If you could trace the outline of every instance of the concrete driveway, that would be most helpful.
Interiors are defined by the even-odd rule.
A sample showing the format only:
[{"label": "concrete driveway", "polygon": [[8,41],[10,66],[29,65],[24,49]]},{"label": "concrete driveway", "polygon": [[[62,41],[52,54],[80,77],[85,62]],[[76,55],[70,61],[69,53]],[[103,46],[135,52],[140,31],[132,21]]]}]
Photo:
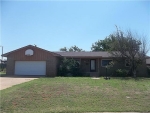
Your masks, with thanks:
[{"label": "concrete driveway", "polygon": [[27,78],[29,77],[0,77],[0,90],[8,88],[13,86],[14,85],[19,84],[30,81],[35,79],[39,79],[37,78],[31,77]]}]

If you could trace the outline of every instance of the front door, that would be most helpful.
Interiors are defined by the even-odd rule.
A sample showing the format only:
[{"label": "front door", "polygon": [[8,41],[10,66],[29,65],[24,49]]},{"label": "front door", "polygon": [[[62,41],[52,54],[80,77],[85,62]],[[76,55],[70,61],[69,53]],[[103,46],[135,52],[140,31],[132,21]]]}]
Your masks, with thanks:
[{"label": "front door", "polygon": [[96,71],[96,60],[95,59],[91,59],[90,62],[90,71],[92,72]]}]

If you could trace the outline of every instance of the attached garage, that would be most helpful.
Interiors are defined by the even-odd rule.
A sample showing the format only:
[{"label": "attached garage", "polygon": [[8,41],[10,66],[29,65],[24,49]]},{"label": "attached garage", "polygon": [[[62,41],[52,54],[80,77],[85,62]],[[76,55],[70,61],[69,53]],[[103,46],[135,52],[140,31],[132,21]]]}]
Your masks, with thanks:
[{"label": "attached garage", "polygon": [[23,47],[7,53],[3,54],[3,57],[7,57],[7,61],[6,74],[9,75],[15,75],[19,76],[23,75],[26,76],[31,75],[35,76],[40,75],[50,77],[55,77],[57,74],[57,70],[59,63],[59,61],[61,57],[61,55],[43,49],[36,46],[29,45],[24,47]]},{"label": "attached garage", "polygon": [[15,75],[46,75],[46,61],[15,61]]}]

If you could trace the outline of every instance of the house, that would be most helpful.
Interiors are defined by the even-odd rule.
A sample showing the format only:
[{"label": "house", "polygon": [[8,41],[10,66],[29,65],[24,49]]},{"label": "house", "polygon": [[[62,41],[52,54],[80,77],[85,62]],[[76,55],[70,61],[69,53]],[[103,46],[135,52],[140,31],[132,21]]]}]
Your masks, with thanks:
[{"label": "house", "polygon": [[[1,56],[6,57],[7,57],[7,63],[6,74],[11,75],[39,75],[48,76],[52,77],[57,76],[57,72],[60,61],[60,59],[64,57],[68,58],[72,58],[79,61],[80,62],[80,66],[83,73],[88,74],[91,76],[105,76],[106,74],[106,65],[112,61],[113,61],[113,57],[111,57],[111,54],[107,52],[54,52],[48,51],[38,47],[30,45],[23,47],[10,52],[6,53]],[[126,60],[120,63],[116,63],[108,72],[109,76],[114,70],[121,69],[128,69],[130,68],[129,64]],[[146,63],[143,64],[143,65],[139,67],[138,75],[144,76],[147,74],[146,71]]]},{"label": "house", "polygon": [[150,58],[147,58],[146,61],[146,65],[149,66],[150,66]]}]

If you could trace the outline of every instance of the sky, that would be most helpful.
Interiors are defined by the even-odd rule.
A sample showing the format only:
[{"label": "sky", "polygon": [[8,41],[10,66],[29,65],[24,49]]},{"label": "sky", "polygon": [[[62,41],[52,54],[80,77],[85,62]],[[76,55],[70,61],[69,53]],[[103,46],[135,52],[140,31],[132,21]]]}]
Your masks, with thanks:
[{"label": "sky", "polygon": [[[0,5],[0,45],[3,46],[3,51],[4,53],[29,45],[36,45],[41,48],[51,51],[59,51],[60,48],[64,47],[68,48],[75,45],[82,49],[86,51],[90,51],[93,43],[99,40],[103,40],[107,36],[108,36],[116,31],[115,25],[117,25],[121,30],[125,31],[129,29],[134,32],[137,32],[139,35],[148,37],[146,39],[150,39],[150,0],[139,1],[141,0],[121,0],[123,1],[115,0],[109,0],[105,1],[99,0],[93,1],[87,0],[89,1],[83,0],[72,0],[74,1],[66,0],[56,0],[58,1],[49,0],[1,0]],[[1,47],[0,50],[1,53]]]}]

